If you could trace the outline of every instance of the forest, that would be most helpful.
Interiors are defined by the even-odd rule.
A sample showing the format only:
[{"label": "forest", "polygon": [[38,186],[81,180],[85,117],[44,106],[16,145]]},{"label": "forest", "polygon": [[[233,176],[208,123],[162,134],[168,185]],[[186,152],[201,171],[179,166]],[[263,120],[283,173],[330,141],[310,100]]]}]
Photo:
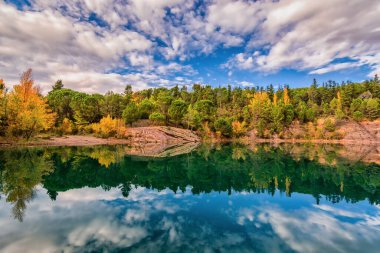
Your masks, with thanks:
[{"label": "forest", "polygon": [[134,91],[132,85],[126,85],[123,94],[110,91],[105,94],[89,94],[65,88],[64,81],[58,79],[45,96],[32,78],[31,68],[21,75],[20,82],[12,87],[6,84],[0,78],[0,136],[13,139],[28,139],[39,134],[57,135],[74,134],[92,134],[102,137],[122,137],[125,129],[132,126],[166,125],[194,130],[203,137],[236,138],[244,135],[253,129],[257,136],[267,138],[275,136],[286,138],[285,131],[296,125],[307,127],[316,127],[322,123],[324,131],[333,133],[337,122],[342,120],[357,121],[375,121],[380,115],[380,84],[378,76],[366,81],[355,83],[349,81],[338,83],[330,80],[319,85],[315,79],[307,88],[291,88],[287,85],[276,87],[272,85],[264,86],[241,87],[228,85],[227,87],[196,84],[189,86],[160,87]]}]

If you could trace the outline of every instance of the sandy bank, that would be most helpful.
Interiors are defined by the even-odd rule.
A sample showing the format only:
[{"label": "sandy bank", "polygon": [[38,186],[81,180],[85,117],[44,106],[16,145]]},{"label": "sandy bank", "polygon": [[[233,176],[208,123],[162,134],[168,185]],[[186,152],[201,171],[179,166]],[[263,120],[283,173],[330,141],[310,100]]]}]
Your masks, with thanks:
[{"label": "sandy bank", "polygon": [[145,127],[129,128],[126,130],[125,137],[120,139],[114,138],[102,138],[91,136],[75,135],[71,135],[60,137],[52,137],[48,139],[38,139],[27,142],[14,142],[0,141],[0,146],[83,146],[106,145],[111,145],[124,144],[134,146],[154,145],[163,147],[183,144],[188,143],[200,143],[200,138],[190,130],[171,127],[157,126]]}]

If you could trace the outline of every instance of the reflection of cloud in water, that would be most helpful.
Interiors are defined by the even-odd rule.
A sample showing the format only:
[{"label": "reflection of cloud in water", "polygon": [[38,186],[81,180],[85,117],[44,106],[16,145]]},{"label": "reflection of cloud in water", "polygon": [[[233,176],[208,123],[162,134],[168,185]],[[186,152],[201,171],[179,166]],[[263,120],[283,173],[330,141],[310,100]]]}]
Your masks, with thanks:
[{"label": "reflection of cloud in water", "polygon": [[[292,249],[301,252],[360,252],[364,249],[368,252],[379,252],[380,246],[378,239],[378,235],[380,231],[380,227],[369,221],[373,220],[366,213],[354,213],[345,211],[338,208],[322,206],[322,208],[301,208],[288,212],[282,209],[264,206],[259,208],[263,211],[259,218],[262,223],[269,223],[277,235],[283,239]],[[374,219],[378,220],[380,217],[380,213],[377,213]],[[355,220],[349,219],[354,217]]]},{"label": "reflection of cloud in water", "polygon": [[[334,252],[359,251],[365,247],[366,252],[376,252],[380,245],[378,241],[380,211],[377,207],[365,206],[371,209],[371,215],[359,210],[346,211],[339,207],[326,204],[318,206],[313,205],[314,200],[310,197],[310,201],[297,202],[297,195],[285,202],[269,202],[270,196],[250,194],[234,194],[229,197],[225,194],[212,193],[210,194],[192,195],[189,188],[185,193],[175,194],[169,190],[159,192],[139,187],[133,188],[127,199],[123,198],[119,189],[104,190],[100,188],[93,189],[87,188],[72,190],[59,194],[56,202],[51,202],[39,187],[37,199],[30,203],[24,222],[20,223],[9,218],[9,205],[1,201],[0,218],[0,226],[8,229],[0,231],[0,252],[20,252],[28,248],[28,252],[53,252],[57,251],[78,252],[95,250],[100,251],[108,251],[126,248],[136,252],[142,251],[156,252],[160,249],[164,252],[188,251],[221,252],[252,252],[253,250],[271,252],[295,251],[306,252]],[[298,207],[289,208],[285,203],[298,204]]]}]

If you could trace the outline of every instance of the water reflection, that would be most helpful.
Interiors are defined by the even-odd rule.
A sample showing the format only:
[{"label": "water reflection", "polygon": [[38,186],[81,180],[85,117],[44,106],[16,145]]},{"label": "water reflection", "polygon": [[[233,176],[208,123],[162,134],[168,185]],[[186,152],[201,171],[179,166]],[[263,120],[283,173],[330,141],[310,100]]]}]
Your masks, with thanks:
[{"label": "water reflection", "polygon": [[36,199],[30,203],[28,217],[23,223],[15,222],[6,216],[7,207],[0,211],[1,226],[8,228],[0,231],[0,252],[20,252],[27,248],[29,252],[41,252],[42,248],[49,252],[113,252],[123,250],[134,252],[293,252],[360,252],[364,248],[369,252],[378,252],[379,246],[378,237],[380,217],[379,209],[361,203],[353,209],[342,203],[332,206],[324,200],[317,206],[313,204],[310,196],[295,194],[294,198],[284,200],[279,194],[270,195],[241,194],[234,192],[229,196],[225,193],[216,193],[193,195],[189,188],[183,193],[174,194],[170,189],[159,192],[141,187],[133,188],[127,198],[123,197],[118,190],[112,189],[106,193],[100,188],[87,188],[70,190],[59,195],[52,206],[43,189]]},{"label": "water reflection", "polygon": [[[380,168],[376,164],[350,160],[342,155],[342,147],[328,146],[304,146],[284,145],[277,147],[266,145],[248,147],[240,145],[203,146],[188,154],[168,158],[152,159],[125,155],[126,148],[122,146],[71,148],[46,148],[0,150],[1,190],[2,194],[0,219],[0,237],[0,252],[19,252],[26,248],[30,252],[41,252],[42,247],[46,252],[105,252],[127,250],[133,252],[244,252],[359,252],[364,248],[369,252],[379,252],[380,246],[377,236],[380,231],[380,212],[379,208]],[[9,217],[10,212],[15,219]]]},{"label": "water reflection", "polygon": [[52,172],[53,170],[53,164],[48,153],[40,150],[28,149],[20,151],[2,153],[1,166],[1,183],[0,187],[2,194],[6,196],[6,201],[13,203],[12,213],[14,217],[20,221],[22,221],[26,207],[26,203],[32,200],[35,195],[35,186],[41,183],[42,177]]}]

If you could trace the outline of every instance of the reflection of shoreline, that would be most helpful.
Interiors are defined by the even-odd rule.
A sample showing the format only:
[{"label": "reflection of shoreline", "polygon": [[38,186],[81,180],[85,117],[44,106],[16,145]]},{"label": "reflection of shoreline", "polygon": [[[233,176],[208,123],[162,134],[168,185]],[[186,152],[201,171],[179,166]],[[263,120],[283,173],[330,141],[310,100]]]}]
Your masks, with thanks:
[{"label": "reflection of shoreline", "polygon": [[168,142],[167,144],[157,143],[150,143],[134,144],[136,145],[126,147],[125,150],[127,155],[142,157],[149,157],[156,158],[171,157],[179,155],[186,154],[191,152],[199,146],[199,143],[193,142],[188,142],[184,143],[175,144],[177,143],[170,144]]},{"label": "reflection of shoreline", "polygon": [[250,140],[242,139],[242,142],[247,143],[291,143],[296,144],[300,143],[305,144],[311,143],[316,144],[332,144],[351,145],[356,144],[359,142],[362,144],[376,145],[380,145],[380,140],[348,140],[328,139],[282,139],[278,138],[274,139],[267,139],[255,138],[257,139]]},{"label": "reflection of shoreline", "polygon": [[310,160],[316,161],[321,164],[336,165],[337,160],[345,160],[351,163],[362,162],[368,164],[374,163],[380,165],[380,146],[373,144],[360,143],[350,144],[314,143],[301,143],[279,142],[263,142],[261,143],[251,143],[247,146],[254,151],[256,146],[264,145],[268,145],[272,147],[281,147],[295,159],[306,158]]}]

